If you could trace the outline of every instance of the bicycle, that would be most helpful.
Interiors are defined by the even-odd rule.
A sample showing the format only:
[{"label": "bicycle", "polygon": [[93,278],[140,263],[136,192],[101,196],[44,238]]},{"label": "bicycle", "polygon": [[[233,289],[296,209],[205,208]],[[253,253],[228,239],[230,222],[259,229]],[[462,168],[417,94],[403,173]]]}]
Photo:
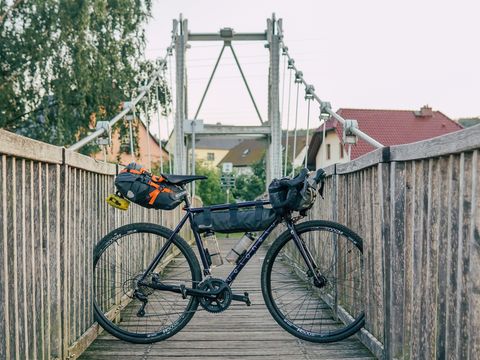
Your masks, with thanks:
[{"label": "bicycle", "polygon": [[[186,193],[183,199],[185,214],[174,230],[156,224],[138,223],[123,226],[107,234],[94,249],[94,310],[97,321],[104,329],[116,337],[134,343],[151,343],[167,339],[181,330],[192,318],[199,306],[212,313],[226,311],[233,300],[251,305],[248,293],[232,294],[231,284],[270,234],[283,222],[287,228],[272,244],[268,250],[261,271],[261,287],[266,306],[277,323],[291,334],[301,339],[318,343],[339,341],[352,335],[364,326],[362,271],[363,265],[362,240],[356,233],[344,226],[330,221],[314,220],[297,223],[315,202],[315,195],[297,217],[293,217],[294,211],[286,205],[291,196],[284,196],[276,212],[269,208],[270,201],[253,201],[193,208],[185,186],[190,182],[207,178],[202,176],[161,175],[168,183],[176,185]],[[226,279],[212,278],[211,273],[213,254],[211,245],[205,246],[201,232],[212,233],[202,228],[199,218],[214,217],[220,227],[232,226],[223,220],[228,215],[245,218],[250,217],[249,227],[264,227],[263,231],[238,258],[233,269]],[[298,190],[308,182],[315,185],[323,181],[323,174],[320,169],[314,176],[304,170],[296,178],[279,180],[277,185],[298,197]],[[188,220],[190,224],[203,271],[191,246],[178,234]],[[251,218],[261,213],[274,214],[267,222],[257,221],[252,225]]]}]

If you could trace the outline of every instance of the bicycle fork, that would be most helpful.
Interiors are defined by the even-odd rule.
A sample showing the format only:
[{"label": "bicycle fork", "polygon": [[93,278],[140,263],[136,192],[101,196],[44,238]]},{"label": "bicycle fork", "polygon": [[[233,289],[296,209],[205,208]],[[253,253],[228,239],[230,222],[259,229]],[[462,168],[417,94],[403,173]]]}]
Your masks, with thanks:
[{"label": "bicycle fork", "polygon": [[304,241],[298,234],[294,226],[293,222],[287,220],[286,224],[300,253],[306,264],[308,269],[307,276],[313,277],[315,286],[320,288],[326,285],[327,279],[322,275],[317,272],[318,267],[311,253],[306,245]]}]

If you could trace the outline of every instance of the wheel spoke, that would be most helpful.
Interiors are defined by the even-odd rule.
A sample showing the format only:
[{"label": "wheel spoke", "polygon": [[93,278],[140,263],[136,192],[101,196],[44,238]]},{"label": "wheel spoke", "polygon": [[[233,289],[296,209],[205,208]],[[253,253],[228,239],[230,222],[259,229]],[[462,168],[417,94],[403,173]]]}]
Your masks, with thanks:
[{"label": "wheel spoke", "polygon": [[[97,247],[103,252],[96,255],[94,274],[94,294],[95,310],[99,319],[99,323],[115,335],[126,340],[133,338],[142,338],[147,342],[157,341],[174,334],[188,322],[198,306],[198,302],[195,298],[189,297],[183,299],[181,294],[154,289],[148,285],[141,285],[139,281],[143,276],[145,271],[166,242],[169,236],[168,232],[154,225],[142,224],[136,224],[117,229],[114,242],[107,237],[103,239]],[[191,249],[184,243],[175,240],[153,273],[145,275],[144,282],[149,284],[156,280],[164,284],[193,286],[201,281],[200,269]],[[131,231],[133,225],[137,227],[135,231]],[[144,306],[144,313],[138,313]],[[108,243],[108,248],[102,245]],[[145,307],[142,301],[146,301]]]},{"label": "wheel spoke", "polygon": [[[363,320],[362,251],[350,240],[355,237],[358,244],[358,236],[342,227],[336,232],[332,232],[332,228],[340,227],[331,223],[326,226],[310,225],[304,223],[298,227],[298,233],[317,265],[315,275],[308,269],[303,258],[291,237],[277,240],[272,246],[266,259],[270,256],[267,268],[267,279],[265,295],[270,298],[275,319],[284,327],[293,334],[302,338],[314,341],[324,341],[329,337],[341,338],[351,335],[351,329],[357,329],[360,322],[345,324],[337,317],[336,313],[335,301],[355,319]],[[311,223],[323,223],[320,221]]]}]

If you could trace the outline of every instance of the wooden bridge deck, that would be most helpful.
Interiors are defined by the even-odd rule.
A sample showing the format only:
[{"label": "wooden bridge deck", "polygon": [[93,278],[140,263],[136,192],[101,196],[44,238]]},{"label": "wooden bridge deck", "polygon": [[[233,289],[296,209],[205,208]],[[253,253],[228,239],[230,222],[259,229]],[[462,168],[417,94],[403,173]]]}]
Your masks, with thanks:
[{"label": "wooden bridge deck", "polygon": [[[234,284],[233,290],[238,293],[249,292],[253,304],[250,308],[241,303],[234,302],[228,310],[219,314],[208,313],[202,309],[197,312],[191,321],[182,331],[166,341],[148,345],[132,344],[118,340],[104,331],[82,355],[80,359],[110,360],[115,359],[202,359],[247,359],[252,360],[287,359],[291,360],[304,359],[374,359],[373,355],[354,337],[336,343],[324,344],[313,344],[295,338],[281,328],[272,318],[265,306],[260,287],[260,271],[266,248],[261,249],[241,273]],[[232,266],[224,265],[214,270],[213,276],[225,278]],[[221,239],[223,255],[227,253],[237,239]]]}]

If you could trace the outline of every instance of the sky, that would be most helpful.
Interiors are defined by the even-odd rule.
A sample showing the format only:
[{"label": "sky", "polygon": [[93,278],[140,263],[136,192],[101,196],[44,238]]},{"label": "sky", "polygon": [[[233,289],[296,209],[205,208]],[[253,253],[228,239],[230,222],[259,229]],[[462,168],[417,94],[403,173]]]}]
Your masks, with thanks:
[{"label": "sky", "polygon": [[[234,1],[190,0],[162,1],[154,0],[153,15],[146,28],[146,58],[153,59],[164,56],[166,47],[170,44],[172,20],[182,13],[191,32],[218,32],[220,28],[231,27],[238,32],[263,32],[266,28],[266,20],[274,13],[283,20],[284,40],[298,68],[302,71],[307,82],[314,85],[317,94],[323,101],[329,101],[334,109],[343,108],[398,109],[415,110],[426,104],[452,118],[480,116],[480,2],[475,0],[446,1],[442,0],[392,1],[369,0],[317,1]],[[256,125],[260,123],[230,52],[226,49],[198,118],[205,122],[238,125]],[[189,118],[193,118],[222,45],[220,42],[193,42],[187,53],[188,95]],[[267,118],[268,52],[263,42],[233,42],[234,47],[263,118]],[[288,116],[289,72],[285,71],[285,84],[280,83],[282,128],[294,129],[296,89],[291,87],[291,110]],[[298,127],[305,128],[308,123],[304,90],[300,88]],[[319,124],[317,104],[312,104],[309,128],[316,128]],[[282,56],[280,77],[284,76],[284,61]],[[162,129],[162,138],[166,138],[166,129]],[[169,127],[173,125],[170,118]]]}]

